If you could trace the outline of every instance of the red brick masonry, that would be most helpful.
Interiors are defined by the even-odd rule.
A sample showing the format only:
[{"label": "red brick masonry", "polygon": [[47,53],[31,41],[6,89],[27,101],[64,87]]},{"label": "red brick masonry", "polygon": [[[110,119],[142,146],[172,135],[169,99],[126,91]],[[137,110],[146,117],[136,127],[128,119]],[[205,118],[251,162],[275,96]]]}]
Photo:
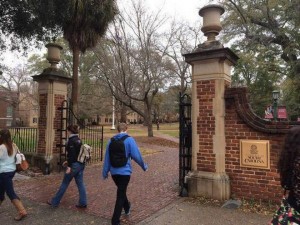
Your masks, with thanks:
[{"label": "red brick masonry", "polygon": [[[280,186],[278,173],[276,168],[279,154],[284,140],[285,134],[289,128],[295,125],[300,125],[300,123],[295,123],[284,121],[277,122],[264,120],[253,113],[249,104],[247,97],[247,92],[246,88],[227,88],[225,92],[225,108],[226,106],[225,121],[226,149],[226,173],[229,175],[231,183],[231,193],[240,198],[271,200],[278,201],[282,195],[282,190]],[[270,140],[270,170],[249,168],[240,167],[240,139],[263,140]]]}]

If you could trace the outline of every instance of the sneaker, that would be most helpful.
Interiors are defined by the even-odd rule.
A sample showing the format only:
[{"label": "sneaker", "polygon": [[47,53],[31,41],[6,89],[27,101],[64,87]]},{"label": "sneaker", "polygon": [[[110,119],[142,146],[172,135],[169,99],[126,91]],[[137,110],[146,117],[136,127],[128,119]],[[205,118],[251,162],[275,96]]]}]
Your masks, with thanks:
[{"label": "sneaker", "polygon": [[58,205],[53,205],[50,199],[49,201],[48,199],[47,204],[53,207],[54,208],[58,207]]},{"label": "sneaker", "polygon": [[131,211],[131,203],[129,201],[129,206],[128,210],[125,210],[124,208],[125,214],[125,215],[129,216]]},{"label": "sneaker", "polygon": [[76,205],[76,208],[83,209],[87,208],[87,205],[78,205],[80,204]]}]

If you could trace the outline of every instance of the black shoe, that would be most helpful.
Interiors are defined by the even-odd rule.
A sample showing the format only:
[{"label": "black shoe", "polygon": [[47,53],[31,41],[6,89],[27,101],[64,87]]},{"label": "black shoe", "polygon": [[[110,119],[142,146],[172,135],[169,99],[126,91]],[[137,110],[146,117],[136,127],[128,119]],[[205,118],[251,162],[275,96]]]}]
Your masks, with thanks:
[{"label": "black shoe", "polygon": [[129,206],[128,210],[125,210],[124,208],[125,214],[125,215],[129,216],[131,211],[131,203],[129,201]]},{"label": "black shoe", "polygon": [[57,208],[59,206],[57,205],[53,205],[50,199],[49,201],[48,199],[47,204],[49,205],[53,207],[53,208]]},{"label": "black shoe", "polygon": [[76,205],[76,208],[83,209],[87,208],[87,205]]}]

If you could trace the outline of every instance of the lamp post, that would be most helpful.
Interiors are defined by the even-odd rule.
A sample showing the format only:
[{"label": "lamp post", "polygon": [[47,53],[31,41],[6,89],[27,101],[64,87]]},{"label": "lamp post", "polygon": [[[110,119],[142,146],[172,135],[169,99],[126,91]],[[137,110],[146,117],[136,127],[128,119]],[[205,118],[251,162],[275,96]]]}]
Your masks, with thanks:
[{"label": "lamp post", "polygon": [[274,90],[272,93],[273,101],[273,115],[274,121],[277,121],[278,115],[278,111],[277,113],[278,107],[278,101],[280,92],[278,90]]},{"label": "lamp post", "polygon": [[112,102],[112,108],[113,106],[112,111],[112,125],[111,130],[115,130],[116,129],[115,126],[115,98],[113,94],[112,99],[113,97]]}]

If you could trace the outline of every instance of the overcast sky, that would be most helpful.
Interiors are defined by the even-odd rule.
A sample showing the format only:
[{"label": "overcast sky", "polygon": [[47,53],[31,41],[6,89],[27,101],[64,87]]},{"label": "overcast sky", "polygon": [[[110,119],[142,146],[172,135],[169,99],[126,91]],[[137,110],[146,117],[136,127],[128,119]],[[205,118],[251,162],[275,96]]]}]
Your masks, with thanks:
[{"label": "overcast sky", "polygon": [[[200,20],[200,16],[198,15],[199,9],[206,5],[206,3],[207,5],[209,0],[142,0],[144,1],[146,5],[148,5],[150,9],[155,10],[161,9],[167,14],[171,16],[175,16],[179,18],[179,19],[183,19],[193,23],[193,22],[198,21]],[[122,5],[131,0],[118,0]]]},{"label": "overcast sky", "polygon": [[[175,16],[179,20],[185,20],[192,23],[190,24],[196,24],[198,21],[200,26],[201,17],[198,15],[199,9],[208,4],[209,0],[140,0],[145,2],[145,5],[151,10],[155,11],[161,9],[163,13],[171,17]],[[21,56],[21,54],[12,54],[8,51],[3,55],[1,57],[3,63],[7,65],[12,66],[16,64],[22,64],[26,61],[26,57]],[[126,7],[131,0],[118,0],[118,4],[122,7]],[[46,52],[46,47],[38,51]]]}]

